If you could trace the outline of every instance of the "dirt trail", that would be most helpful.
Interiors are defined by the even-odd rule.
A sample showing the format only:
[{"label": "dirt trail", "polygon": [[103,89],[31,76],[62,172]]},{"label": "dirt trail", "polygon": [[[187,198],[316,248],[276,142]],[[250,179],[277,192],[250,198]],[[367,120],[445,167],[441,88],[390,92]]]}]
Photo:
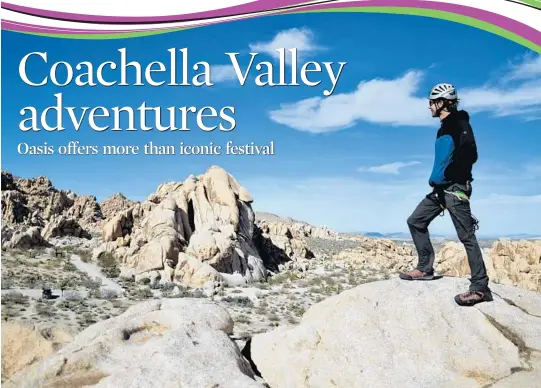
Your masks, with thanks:
[{"label": "dirt trail", "polygon": [[79,271],[85,272],[89,277],[94,279],[98,278],[102,281],[102,286],[101,288],[114,290],[116,292],[121,296],[124,292],[124,291],[120,285],[114,281],[108,278],[103,274],[98,266],[94,264],[90,263],[83,262],[79,255],[71,254],[70,259],[71,261]]}]

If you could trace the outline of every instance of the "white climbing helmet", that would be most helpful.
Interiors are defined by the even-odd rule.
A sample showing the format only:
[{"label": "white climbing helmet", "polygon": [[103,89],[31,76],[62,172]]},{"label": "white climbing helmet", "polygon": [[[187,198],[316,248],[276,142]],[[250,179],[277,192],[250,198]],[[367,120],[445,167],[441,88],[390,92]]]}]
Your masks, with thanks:
[{"label": "white climbing helmet", "polygon": [[439,83],[432,88],[428,97],[430,100],[441,99],[457,100],[458,98],[457,92],[455,87],[451,84],[447,83]]}]

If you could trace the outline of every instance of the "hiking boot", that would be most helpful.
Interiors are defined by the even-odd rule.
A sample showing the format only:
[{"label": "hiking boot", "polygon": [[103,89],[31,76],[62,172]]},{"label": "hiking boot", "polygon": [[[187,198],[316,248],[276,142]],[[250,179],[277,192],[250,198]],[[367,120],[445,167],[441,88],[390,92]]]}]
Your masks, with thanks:
[{"label": "hiking boot", "polygon": [[485,291],[469,291],[455,296],[455,301],[458,305],[463,306],[472,306],[478,303],[485,302],[493,301],[492,293],[489,289]]},{"label": "hiking boot", "polygon": [[417,269],[414,270],[400,274],[400,278],[404,280],[432,280],[434,279],[434,275],[423,272]]}]

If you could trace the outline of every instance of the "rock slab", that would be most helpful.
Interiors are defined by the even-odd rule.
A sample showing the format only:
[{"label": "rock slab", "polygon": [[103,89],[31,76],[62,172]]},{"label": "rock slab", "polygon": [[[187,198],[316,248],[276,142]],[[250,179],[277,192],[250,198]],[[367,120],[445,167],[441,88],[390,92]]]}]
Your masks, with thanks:
[{"label": "rock slab", "polygon": [[185,298],[181,299],[154,300],[134,305],[120,316],[94,324],[76,336],[73,341],[53,355],[13,376],[11,380],[4,383],[4,387],[34,387],[87,386],[115,388],[122,387],[189,387],[260,388],[265,386],[255,380],[249,364],[241,355],[239,348],[228,335],[233,332],[233,322],[227,311],[214,303],[200,299]]},{"label": "rock slab", "polygon": [[[521,291],[515,307],[498,295],[507,295],[510,299],[517,295],[516,288],[499,286],[494,302],[481,304],[469,308],[457,306],[453,299],[456,294],[468,289],[467,279],[444,278],[432,282],[409,282],[396,279],[365,284],[330,298],[313,306],[304,315],[301,322],[296,327],[282,327],[270,332],[252,337],[250,352],[252,360],[266,382],[273,388],[358,387],[450,387],[481,387],[496,383],[505,384],[506,378],[531,380],[541,367],[532,355],[541,352],[541,318],[528,312],[521,305],[541,305],[540,293]],[[522,371],[523,376],[515,376],[516,371]]]}]

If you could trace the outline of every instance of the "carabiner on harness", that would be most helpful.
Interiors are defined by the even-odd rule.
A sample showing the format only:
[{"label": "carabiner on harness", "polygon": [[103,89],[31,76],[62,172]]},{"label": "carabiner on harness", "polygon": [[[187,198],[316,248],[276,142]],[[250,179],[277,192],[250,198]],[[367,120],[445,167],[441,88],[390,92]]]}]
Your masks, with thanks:
[{"label": "carabiner on harness", "polygon": [[479,220],[472,214],[471,213],[471,217],[473,221],[472,228],[473,231],[477,231],[479,228]]},{"label": "carabiner on harness", "polygon": [[447,190],[444,190],[445,193],[456,196],[458,198],[461,200],[469,201],[469,198],[464,192],[460,191],[456,191],[452,192]]}]

